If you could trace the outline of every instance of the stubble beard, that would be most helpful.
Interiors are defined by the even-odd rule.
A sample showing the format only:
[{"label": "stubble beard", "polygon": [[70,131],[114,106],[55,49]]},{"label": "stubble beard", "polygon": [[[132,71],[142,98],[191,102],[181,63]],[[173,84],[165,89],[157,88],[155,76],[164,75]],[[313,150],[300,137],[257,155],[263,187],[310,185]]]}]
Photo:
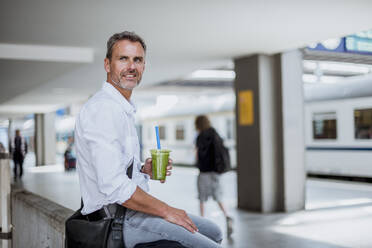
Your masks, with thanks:
[{"label": "stubble beard", "polygon": [[[118,81],[114,80],[114,76],[115,75],[111,74],[111,80],[114,84],[123,89],[132,91],[132,90],[138,86],[141,80],[141,78],[138,78],[138,79],[135,85],[133,86],[128,86],[126,82],[122,82],[121,79],[123,77],[123,73],[120,73],[119,77],[118,75]],[[138,75],[137,72],[136,75]]]}]

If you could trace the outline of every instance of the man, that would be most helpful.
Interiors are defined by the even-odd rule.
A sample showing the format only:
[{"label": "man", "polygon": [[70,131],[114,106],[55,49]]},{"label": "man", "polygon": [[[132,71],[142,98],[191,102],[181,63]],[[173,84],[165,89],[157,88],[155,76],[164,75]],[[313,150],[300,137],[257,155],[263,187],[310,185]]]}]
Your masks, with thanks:
[{"label": "man", "polygon": [[[187,247],[221,247],[218,243],[222,241],[221,231],[216,225],[209,221],[200,217],[189,215],[183,210],[172,207],[148,194],[149,188],[148,182],[152,174],[152,160],[148,159],[141,165],[139,155],[139,143],[134,120],[135,108],[130,99],[134,88],[139,84],[145,68],[145,55],[146,47],[144,41],[137,35],[131,32],[116,33],[108,40],[106,57],[104,61],[104,67],[107,73],[107,80],[100,91],[90,98],[83,107],[76,121],[75,136],[75,141],[77,157],[77,168],[79,176],[81,192],[84,205],[81,214],[89,214],[111,203],[117,203],[127,207],[127,211],[124,224],[124,240],[126,247],[133,247],[138,243],[142,243],[165,239],[177,241]],[[133,164],[133,170],[131,179],[126,175],[127,169]],[[167,175],[171,175],[172,163],[170,159],[167,169]]]},{"label": "man", "polygon": [[23,164],[24,158],[27,152],[27,144],[24,138],[22,137],[19,129],[18,128],[15,132],[15,136],[14,141],[12,145],[13,149],[12,151],[13,155],[14,166],[13,171],[14,169],[14,178],[16,181],[17,177],[17,170],[18,166],[20,168],[20,172],[19,177],[21,178],[23,175]]}]

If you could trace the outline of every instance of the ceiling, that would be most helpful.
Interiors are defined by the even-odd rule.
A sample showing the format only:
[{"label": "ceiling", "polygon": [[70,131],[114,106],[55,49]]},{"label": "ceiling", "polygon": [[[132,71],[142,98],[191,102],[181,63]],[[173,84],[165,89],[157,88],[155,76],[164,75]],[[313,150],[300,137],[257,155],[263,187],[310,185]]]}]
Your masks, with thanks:
[{"label": "ceiling", "polygon": [[[234,58],[256,53],[272,54],[302,47],[310,43],[354,33],[372,28],[372,1],[353,0],[325,1],[316,0],[310,1],[291,0],[231,1],[216,0],[190,1],[161,0],[155,1],[135,0],[92,1],[82,0],[71,1],[23,0],[4,0],[0,4],[0,115],[4,118],[10,115],[39,112],[46,112],[71,103],[83,101],[99,89],[105,78],[103,63],[106,41],[113,33],[125,30],[134,31],[144,38],[148,46],[146,70],[141,86],[136,91],[143,96],[152,95],[146,92],[146,88],[151,85],[180,79],[197,69],[228,67]],[[88,58],[76,51],[86,49]]]}]

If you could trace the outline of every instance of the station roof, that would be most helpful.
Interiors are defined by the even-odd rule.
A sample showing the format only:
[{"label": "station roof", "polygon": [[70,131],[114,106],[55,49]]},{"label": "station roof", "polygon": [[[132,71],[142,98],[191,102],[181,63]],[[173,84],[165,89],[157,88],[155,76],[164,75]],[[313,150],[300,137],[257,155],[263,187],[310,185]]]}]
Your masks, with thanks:
[{"label": "station roof", "polygon": [[372,2],[363,0],[313,1],[274,0],[248,1],[239,0],[231,1],[214,0],[194,1],[174,1],[170,0],[148,1],[141,0],[133,1],[114,0],[106,1],[75,1],[14,0],[2,1],[0,11],[0,116],[5,117],[15,113],[47,112],[68,104],[85,100],[100,88],[106,76],[103,67],[106,41],[111,34],[124,30],[135,31],[146,40],[148,48],[146,69],[141,87],[166,82],[182,78],[197,69],[222,68],[230,67],[232,59],[256,53],[272,54],[303,47],[311,43],[342,36],[370,29],[372,21]]}]

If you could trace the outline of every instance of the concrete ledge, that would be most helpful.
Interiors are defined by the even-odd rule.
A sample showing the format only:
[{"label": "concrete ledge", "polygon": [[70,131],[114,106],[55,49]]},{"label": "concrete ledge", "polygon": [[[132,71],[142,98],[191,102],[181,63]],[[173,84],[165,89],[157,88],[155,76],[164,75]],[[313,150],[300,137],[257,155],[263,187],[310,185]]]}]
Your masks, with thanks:
[{"label": "concrete ledge", "polygon": [[13,248],[22,248],[26,247],[33,248],[48,247],[55,248],[64,247],[65,229],[65,220],[74,213],[72,210],[64,207],[42,197],[22,189],[17,189],[13,186],[11,195],[12,201],[12,224],[14,228],[13,231]]}]

